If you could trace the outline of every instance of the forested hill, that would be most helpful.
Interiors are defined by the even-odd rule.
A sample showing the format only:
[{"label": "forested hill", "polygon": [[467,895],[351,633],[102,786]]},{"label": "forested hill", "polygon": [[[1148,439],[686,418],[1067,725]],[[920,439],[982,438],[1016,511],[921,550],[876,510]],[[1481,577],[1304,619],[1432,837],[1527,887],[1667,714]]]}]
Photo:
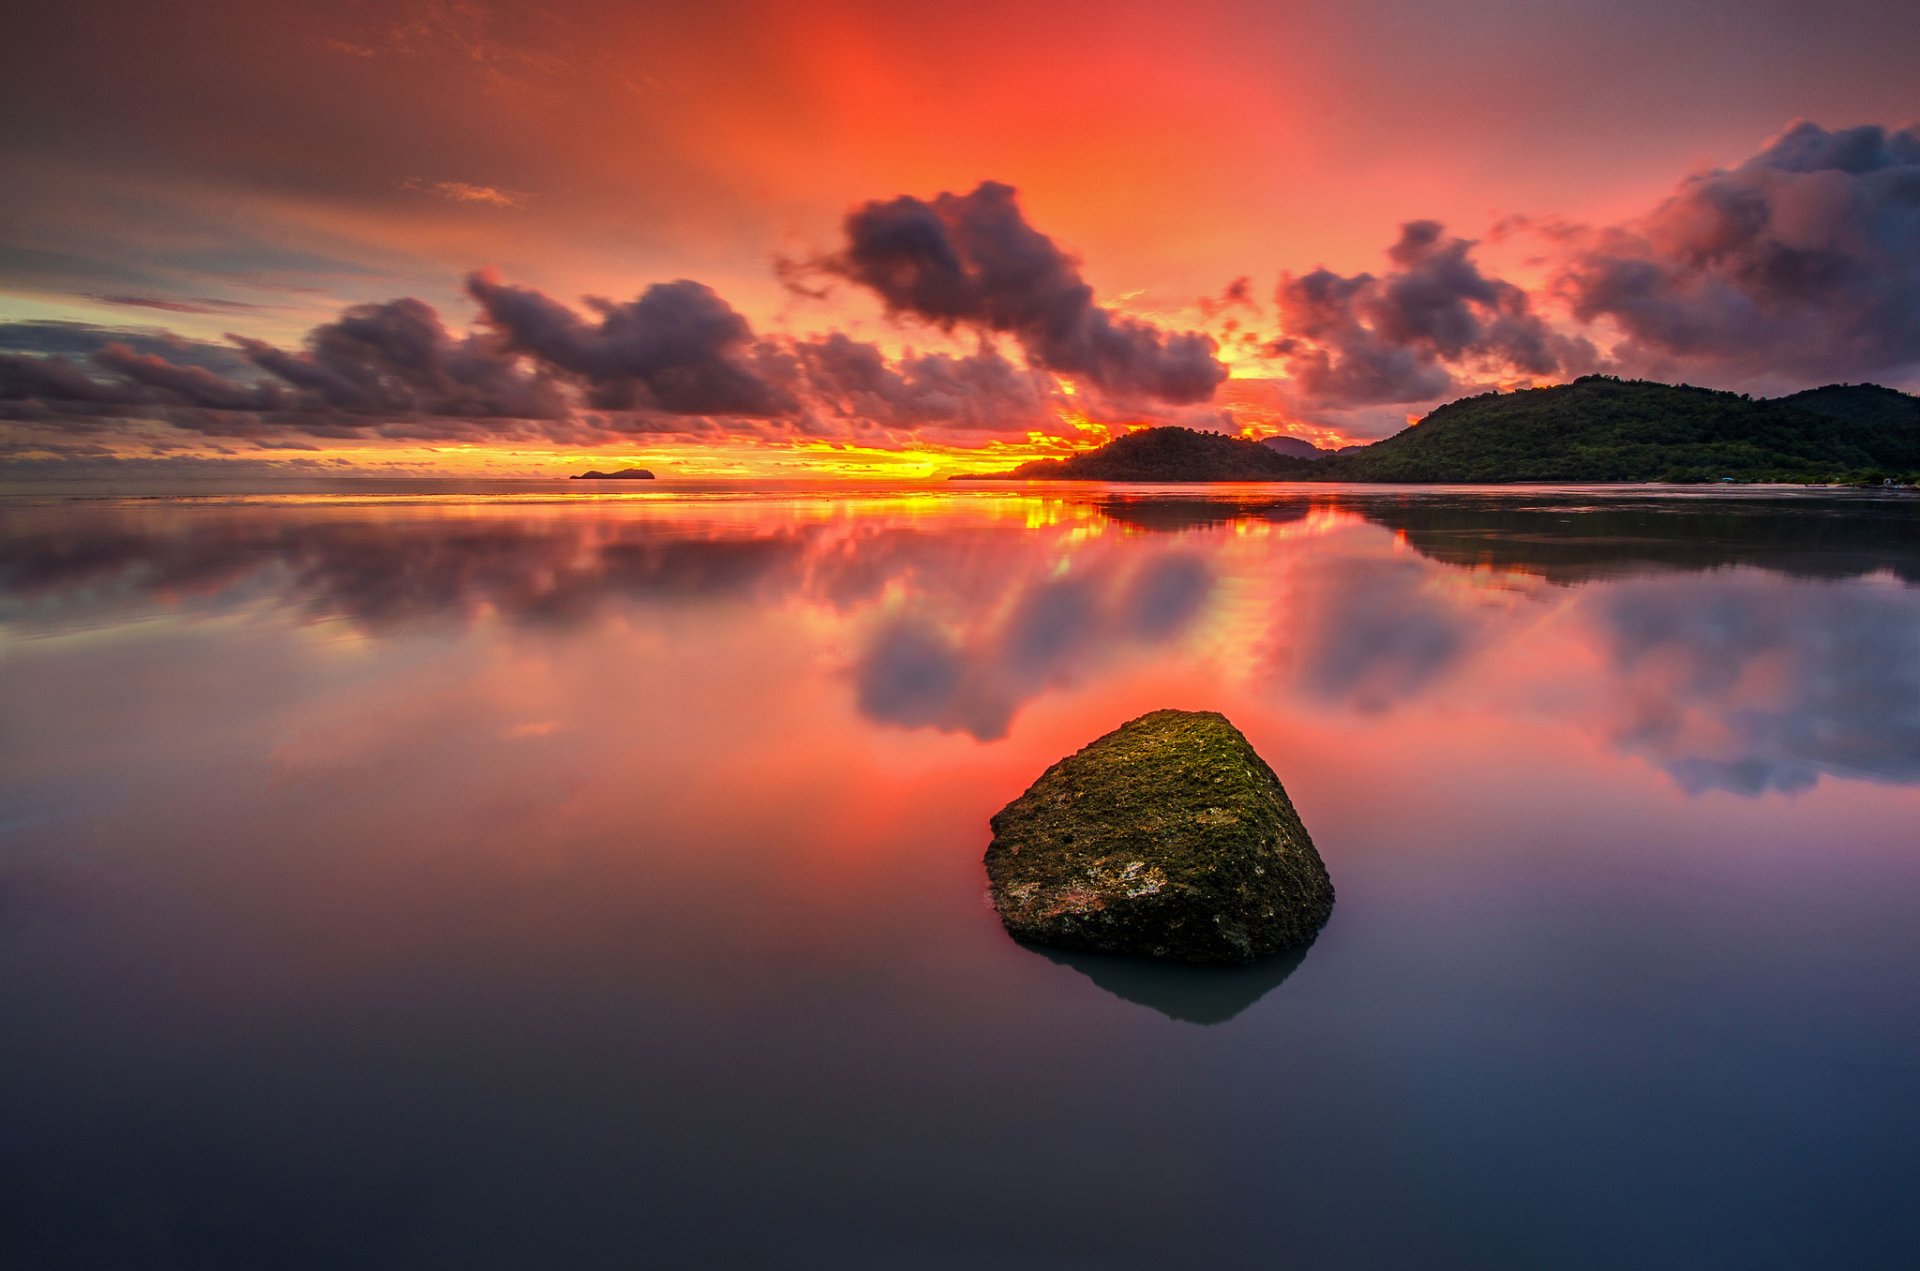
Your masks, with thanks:
[{"label": "forested hill", "polygon": [[1876,385],[1831,385],[1771,400],[1687,386],[1589,376],[1565,385],[1466,398],[1435,409],[1416,425],[1370,446],[1319,459],[1295,457],[1260,443],[1178,427],[1147,428],[1067,459],[1034,461],[996,477],[1127,482],[1322,481],[1437,483],[1569,483],[1751,481],[1822,482],[1911,481],[1920,476],[1920,398]]},{"label": "forested hill", "polygon": [[1438,408],[1416,424],[1363,450],[1313,465],[1313,479],[1462,483],[1709,481],[1719,479],[1805,481],[1852,480],[1920,473],[1920,399],[1874,385],[1829,386],[1773,401],[1699,388],[1590,375],[1567,385],[1469,397]]},{"label": "forested hill", "polygon": [[1289,456],[1256,442],[1179,427],[1166,426],[1146,429],[1125,435],[1097,449],[1063,459],[1035,460],[1004,474],[979,474],[980,479],[1008,478],[1132,482],[1264,481],[1298,479],[1322,466],[1322,462]]},{"label": "forested hill", "polygon": [[1874,384],[1843,385],[1835,384],[1807,390],[1774,400],[1780,404],[1853,422],[1906,430],[1910,433],[1920,432],[1920,397]]}]

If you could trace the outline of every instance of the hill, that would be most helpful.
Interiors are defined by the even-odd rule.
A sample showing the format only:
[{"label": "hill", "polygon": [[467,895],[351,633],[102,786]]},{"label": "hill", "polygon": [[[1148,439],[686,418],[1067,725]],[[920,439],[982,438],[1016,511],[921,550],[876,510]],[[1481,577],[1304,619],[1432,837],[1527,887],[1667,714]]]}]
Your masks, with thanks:
[{"label": "hill", "polygon": [[980,478],[1075,480],[1127,482],[1194,482],[1294,480],[1321,467],[1322,461],[1285,456],[1260,443],[1181,427],[1156,427],[1128,434],[1092,451],[1062,459],[1034,460],[1005,473]]},{"label": "hill", "polygon": [[1327,481],[1486,484],[1752,481],[1877,483],[1884,479],[1912,482],[1920,475],[1920,398],[1876,385],[1831,385],[1772,400],[1695,387],[1590,375],[1565,385],[1468,397],[1437,408],[1416,424],[1375,444],[1308,458],[1298,452],[1305,442],[1283,447],[1236,438],[1177,427],[1142,429],[1080,456],[1029,463],[995,477],[1126,482]]},{"label": "hill", "polygon": [[1438,408],[1415,425],[1364,450],[1315,465],[1314,477],[1339,480],[1429,482],[1617,482],[1741,480],[1817,481],[1871,479],[1920,471],[1920,399],[1876,386],[1830,386],[1778,400],[1758,400],[1715,390],[1590,375],[1567,385],[1469,397]]},{"label": "hill", "polygon": [[1807,390],[1774,400],[1779,404],[1856,423],[1920,432],[1920,397],[1874,384],[1843,385],[1835,384]]},{"label": "hill", "polygon": [[1310,460],[1316,460],[1329,457],[1337,452],[1322,449],[1303,439],[1286,435],[1277,435],[1261,439],[1260,443],[1285,456]]}]

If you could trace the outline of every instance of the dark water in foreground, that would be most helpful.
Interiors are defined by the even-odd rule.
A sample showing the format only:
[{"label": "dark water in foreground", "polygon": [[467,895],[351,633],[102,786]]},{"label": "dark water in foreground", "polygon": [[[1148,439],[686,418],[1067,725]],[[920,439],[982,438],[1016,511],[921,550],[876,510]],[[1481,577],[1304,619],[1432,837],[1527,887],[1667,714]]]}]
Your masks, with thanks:
[{"label": "dark water in foreground", "polygon": [[[0,514],[0,1261],[9,1268],[1186,1267],[1908,1267],[1920,1246],[1920,532],[1919,500],[1261,489],[1205,497],[1106,492],[650,492],[622,499],[12,500]],[[982,895],[986,819],[1051,761],[1133,715],[1164,705],[1225,710],[1282,774],[1339,888],[1332,924],[1303,956],[1217,976],[1045,955],[1007,942]]]}]

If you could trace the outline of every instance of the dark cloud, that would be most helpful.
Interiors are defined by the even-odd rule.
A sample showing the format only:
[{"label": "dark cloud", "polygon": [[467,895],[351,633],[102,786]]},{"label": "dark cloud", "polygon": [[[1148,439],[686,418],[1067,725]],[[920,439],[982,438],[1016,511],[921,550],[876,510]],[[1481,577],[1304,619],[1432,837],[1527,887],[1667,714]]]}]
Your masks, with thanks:
[{"label": "dark cloud", "polygon": [[1581,322],[1611,319],[1626,337],[1615,356],[1629,369],[1642,373],[1766,377],[1780,373],[1822,380],[1906,374],[1920,367],[1920,131],[1871,125],[1835,130],[1800,121],[1744,164],[1691,176],[1652,214],[1635,223],[1587,233],[1558,280]]},{"label": "dark cloud", "polygon": [[986,181],[967,194],[942,193],[930,201],[908,196],[862,205],[846,217],[844,249],[823,263],[826,268],[876,292],[891,312],[912,315],[949,330],[959,326],[1012,335],[1037,366],[1081,379],[1113,397],[1182,405],[1208,401],[1226,373],[1211,338],[1198,332],[1171,333],[1098,307],[1075,262],[1047,236],[1027,224],[1010,186]]},{"label": "dark cloud", "polygon": [[1340,408],[1429,401],[1456,388],[1456,371],[1465,366],[1506,374],[1546,377],[1589,369],[1597,358],[1588,342],[1559,334],[1533,309],[1527,293],[1512,283],[1485,275],[1470,258],[1472,241],[1448,236],[1436,221],[1408,221],[1387,255],[1395,268],[1384,275],[1343,276],[1324,269],[1282,277],[1276,296],[1284,337],[1274,345],[1308,406]]},{"label": "dark cloud", "polygon": [[[484,323],[477,333],[452,332],[432,307],[414,298],[353,306],[290,350],[240,334],[220,346],[149,330],[48,322],[0,324],[0,418],[50,428],[99,431],[117,419],[200,434],[286,442],[289,436],[431,440],[541,439],[586,444],[633,432],[695,433],[725,427],[736,431],[901,440],[923,430],[969,435],[1060,427],[1060,393],[1050,374],[1010,362],[984,340],[971,354],[931,352],[890,359],[874,346],[837,333],[809,339],[758,338],[744,318],[706,286],[686,280],[654,286],[627,303],[590,300],[591,318],[538,291],[476,272],[467,281]],[[42,452],[61,449],[50,434],[38,438]]]},{"label": "dark cloud", "polygon": [[1196,302],[1203,315],[1210,319],[1235,309],[1244,309],[1253,313],[1260,312],[1260,305],[1254,297],[1252,276],[1240,276],[1231,281],[1218,296],[1203,296]]},{"label": "dark cloud", "polygon": [[497,341],[481,335],[456,336],[445,327],[433,307],[411,297],[393,301],[349,307],[337,321],[314,328],[300,353],[289,353],[258,341],[235,337],[236,343],[257,366],[307,395],[302,404],[362,415],[552,420],[564,418],[570,409],[549,374],[526,368]]},{"label": "dark cloud", "polygon": [[1273,348],[1284,357],[1288,372],[1303,399],[1315,406],[1346,406],[1423,401],[1440,397],[1453,385],[1453,375],[1429,352],[1384,338],[1364,324],[1359,312],[1360,301],[1375,287],[1376,280],[1366,273],[1349,279],[1321,268],[1303,276],[1283,275],[1276,298],[1286,334]]},{"label": "dark cloud", "polygon": [[160,357],[177,364],[197,366],[227,377],[246,376],[253,366],[232,344],[191,339],[154,327],[105,326],[73,321],[37,320],[33,321],[0,322],[0,351],[71,357],[88,357],[111,343]]},{"label": "dark cloud", "polygon": [[270,385],[240,383],[198,366],[173,362],[155,353],[137,351],[124,344],[110,343],[92,354],[94,363],[134,384],[157,390],[186,405],[221,411],[270,411],[281,404],[284,394]]},{"label": "dark cloud", "polygon": [[72,350],[65,355],[0,354],[0,417],[31,421],[121,418],[161,422],[186,431],[242,437],[294,432],[333,437],[374,436],[449,439],[489,435],[482,421],[564,421],[573,410],[550,371],[525,365],[489,335],[454,335],[429,305],[411,298],[351,307],[337,320],[315,328],[296,352],[243,336],[230,337],[237,353],[214,357],[192,342],[149,337],[100,339],[64,328],[24,333]]},{"label": "dark cloud", "polygon": [[509,348],[581,380],[591,406],[612,411],[649,410],[688,416],[780,417],[797,413],[800,403],[754,367],[756,342],[747,321],[706,285],[688,280],[653,285],[630,303],[594,302],[600,321],[591,322],[538,291],[503,284],[488,272],[469,275],[466,287]]},{"label": "dark cloud", "polygon": [[[481,271],[466,280],[482,319],[479,331],[451,330],[429,304],[410,298],[352,307],[290,349],[238,334],[223,346],[144,329],[47,322],[0,324],[0,419],[15,421],[6,454],[51,455],[61,435],[96,435],[124,425],[160,447],[168,431],[294,446],[300,438],[483,442],[504,439],[590,445],[637,432],[853,439],[881,445],[1063,430],[1065,417],[1224,426],[1210,400],[1226,375],[1209,335],[1165,330],[1099,307],[1075,260],[1025,220],[1011,187],[988,182],[967,193],[864,203],[846,217],[844,246],[802,273],[848,280],[877,294],[890,312],[977,337],[975,348],[891,355],[840,332],[802,338],[761,335],[715,291],[690,279],[654,285],[627,302],[588,299],[581,309]],[[1555,224],[1547,239],[1573,319],[1624,335],[1606,368],[1711,382],[1920,372],[1920,133],[1871,126],[1834,132],[1800,123],[1742,166],[1696,175],[1648,218],[1604,231]],[[1405,407],[1517,379],[1549,380],[1601,368],[1594,345],[1550,326],[1526,291],[1479,266],[1471,242],[1422,219],[1405,223],[1381,274],[1283,274],[1276,295],[1280,337],[1264,346],[1289,372],[1273,392],[1286,414],[1366,435],[1403,423]],[[1241,324],[1260,310],[1244,277],[1200,306],[1236,342],[1257,338]],[[163,311],[227,303],[175,298],[128,283],[104,299]],[[1065,375],[1087,389],[1069,405],[1055,377]],[[994,347],[1003,335],[1024,350],[1024,366]]]},{"label": "dark cloud", "polygon": [[992,348],[983,347],[965,357],[937,353],[907,356],[890,363],[876,346],[835,333],[824,338],[794,342],[792,348],[820,408],[843,417],[903,428],[931,425],[954,430],[994,430],[1054,424],[1055,387],[1045,374],[1014,366]]},{"label": "dark cloud", "polygon": [[121,307],[144,308],[184,314],[203,314],[240,313],[260,311],[271,307],[259,304],[206,297],[174,298],[140,295],[87,293],[84,298]]},{"label": "dark cloud", "polygon": [[137,386],[104,382],[89,374],[85,367],[64,359],[10,353],[0,354],[0,418],[43,419],[57,408],[76,415],[93,415],[139,403],[144,398]]}]

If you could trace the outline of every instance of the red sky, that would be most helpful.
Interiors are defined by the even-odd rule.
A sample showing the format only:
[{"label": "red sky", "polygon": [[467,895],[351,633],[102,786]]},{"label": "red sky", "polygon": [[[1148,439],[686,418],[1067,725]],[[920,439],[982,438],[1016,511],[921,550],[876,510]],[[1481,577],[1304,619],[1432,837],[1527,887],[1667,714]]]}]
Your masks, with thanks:
[{"label": "red sky", "polygon": [[[1472,3],[907,4],[81,3],[15,5],[0,58],[0,310],[0,463],[37,472],[126,458],[333,461],[399,470],[565,471],[583,457],[628,457],[685,473],[881,465],[908,472],[977,467],[1158,419],[1339,441],[1379,436],[1461,393],[1607,370],[1769,392],[1844,377],[1913,385],[1920,363],[1920,163],[1920,80],[1910,70],[1920,13],[1911,3]],[[1014,187],[1022,224],[1053,244],[1092,298],[1060,320],[1055,290],[1006,300],[964,256],[972,299],[958,311],[929,311],[865,281],[843,218],[868,202],[967,194],[986,180]],[[538,419],[513,422],[497,393],[475,421],[460,413],[478,390],[428,391],[381,362],[378,400],[327,399],[230,351],[229,332],[290,351],[347,308],[408,297],[427,303],[456,344],[470,332],[552,395]],[[638,370],[581,298],[628,302],[679,278],[703,283],[745,326],[716,356],[777,390],[749,416],[664,399],[655,361]],[[1038,331],[1061,320],[1144,337],[1204,331],[1228,377],[1205,401],[1177,400]],[[558,362],[483,315],[464,280],[477,269],[575,308],[584,325]],[[805,343],[838,331],[890,362],[885,420]],[[139,327],[132,352],[220,377],[222,387],[95,356],[119,331]],[[1021,386],[956,406],[957,385],[1011,374]],[[998,360],[909,368],[905,353],[981,357],[984,337]],[[1248,304],[1206,303],[1243,277]],[[950,204],[947,227],[960,236],[975,204]],[[1403,224],[1424,220],[1446,229],[1403,239]]]}]

